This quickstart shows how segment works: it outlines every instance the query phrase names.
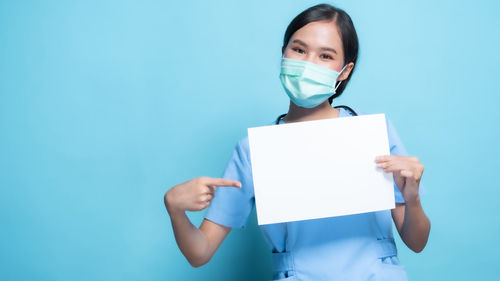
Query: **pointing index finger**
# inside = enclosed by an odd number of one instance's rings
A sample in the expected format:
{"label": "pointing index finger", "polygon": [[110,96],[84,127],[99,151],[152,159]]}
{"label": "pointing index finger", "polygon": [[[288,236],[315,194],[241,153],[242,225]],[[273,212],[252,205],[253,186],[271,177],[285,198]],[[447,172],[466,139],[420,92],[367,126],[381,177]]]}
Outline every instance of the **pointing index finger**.
{"label": "pointing index finger", "polygon": [[238,181],[229,179],[221,178],[208,178],[206,184],[209,185],[214,186],[233,187],[241,188],[242,184]]}
{"label": "pointing index finger", "polygon": [[390,159],[390,155],[380,155],[375,157],[375,162],[377,163],[387,161],[391,160]]}

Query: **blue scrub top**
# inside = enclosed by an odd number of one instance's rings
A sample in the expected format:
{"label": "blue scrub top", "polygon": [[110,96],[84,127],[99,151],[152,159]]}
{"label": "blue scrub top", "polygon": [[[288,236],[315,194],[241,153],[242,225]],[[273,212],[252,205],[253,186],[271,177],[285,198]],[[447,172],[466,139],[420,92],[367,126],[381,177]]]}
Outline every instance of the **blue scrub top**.
{"label": "blue scrub top", "polygon": [[[325,280],[407,280],[405,268],[399,262],[392,231],[392,222],[391,209],[382,211],[327,218],[272,224],[259,226],[272,251],[273,273],[273,280],[300,280],[304,281]],[[233,228],[243,228],[255,204],[253,183],[248,140],[248,136],[240,140],[235,147],[222,177],[240,181],[243,188],[217,188],[213,199],[205,214],[205,218],[218,224]],[[408,155],[391,122],[386,117],[390,151],[391,155]],[[400,204],[405,202],[399,189],[394,184],[395,201]],[[340,108],[339,117],[351,116],[347,110]],[[423,186],[420,184],[419,193],[423,195]],[[285,123],[280,119],[280,124]]]}

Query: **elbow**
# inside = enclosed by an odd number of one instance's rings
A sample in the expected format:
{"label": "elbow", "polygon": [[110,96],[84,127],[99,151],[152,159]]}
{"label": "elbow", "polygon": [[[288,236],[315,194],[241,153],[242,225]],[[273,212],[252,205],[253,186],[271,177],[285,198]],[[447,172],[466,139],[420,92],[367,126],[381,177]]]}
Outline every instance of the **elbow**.
{"label": "elbow", "polygon": [[410,245],[407,246],[413,251],[413,252],[418,253],[422,252],[426,246],[428,239],[428,237],[427,236],[425,240],[420,242],[421,243],[414,243],[410,248]]}
{"label": "elbow", "polygon": [[190,265],[194,268],[198,268],[204,265],[209,262],[210,259],[196,258],[187,258],[188,261]]}
{"label": "elbow", "polygon": [[183,252],[184,257],[185,257],[188,262],[193,268],[197,268],[202,266],[208,263],[211,259],[214,253],[208,249],[212,248],[207,244],[209,243],[203,243],[205,244],[195,248],[188,252]]}
{"label": "elbow", "polygon": [[426,246],[428,242],[430,231],[430,221],[428,221],[428,223],[425,229],[418,239],[414,239],[406,241],[405,242],[405,243],[413,252],[418,253],[422,252]]}
{"label": "elbow", "polygon": [[405,242],[409,249],[416,253],[419,253],[423,251],[426,246],[428,240],[427,237],[423,240],[419,241],[411,241],[408,243]]}
{"label": "elbow", "polygon": [[189,263],[193,268],[197,268],[202,266],[207,263],[194,261],[189,261]]}
{"label": "elbow", "polygon": [[425,245],[424,245],[420,247],[415,247],[411,248],[412,251],[416,253],[418,253],[422,252],[425,247]]}
{"label": "elbow", "polygon": [[413,252],[418,253],[422,252],[426,246],[428,240],[427,237],[425,239],[418,241],[404,241],[408,248],[413,251]]}
{"label": "elbow", "polygon": [[425,233],[425,239],[423,239],[422,243],[421,243],[412,249],[415,253],[419,253],[423,251],[426,246],[428,242],[430,232],[431,224],[430,226],[430,221],[428,221],[427,231]]}

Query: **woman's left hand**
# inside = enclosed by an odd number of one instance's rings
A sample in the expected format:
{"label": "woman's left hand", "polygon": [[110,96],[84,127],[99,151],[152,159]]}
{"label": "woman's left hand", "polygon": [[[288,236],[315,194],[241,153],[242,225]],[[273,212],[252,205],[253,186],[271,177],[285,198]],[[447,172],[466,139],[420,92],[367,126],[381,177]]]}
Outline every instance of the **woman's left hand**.
{"label": "woman's left hand", "polygon": [[386,173],[392,172],[395,182],[402,194],[405,201],[413,202],[418,198],[419,184],[425,167],[422,165],[417,157],[410,156],[390,155],[384,155],[382,156],[377,156],[375,160],[378,168],[382,168]]}

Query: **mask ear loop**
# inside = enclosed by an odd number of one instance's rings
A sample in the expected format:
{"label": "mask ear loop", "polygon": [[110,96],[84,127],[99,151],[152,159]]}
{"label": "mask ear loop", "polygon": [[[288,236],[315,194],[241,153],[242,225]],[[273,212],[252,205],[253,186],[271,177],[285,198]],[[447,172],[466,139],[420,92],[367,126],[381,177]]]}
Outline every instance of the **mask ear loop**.
{"label": "mask ear loop", "polygon": [[[340,85],[343,80],[342,81],[338,81],[339,83],[335,86],[334,90],[334,94],[335,93],[337,89]],[[339,74],[339,76],[340,76],[347,66],[347,63],[342,69]]]}
{"label": "mask ear loop", "polygon": [[337,81],[339,82],[334,89],[334,93],[336,93],[337,88],[339,87],[342,81]]}

